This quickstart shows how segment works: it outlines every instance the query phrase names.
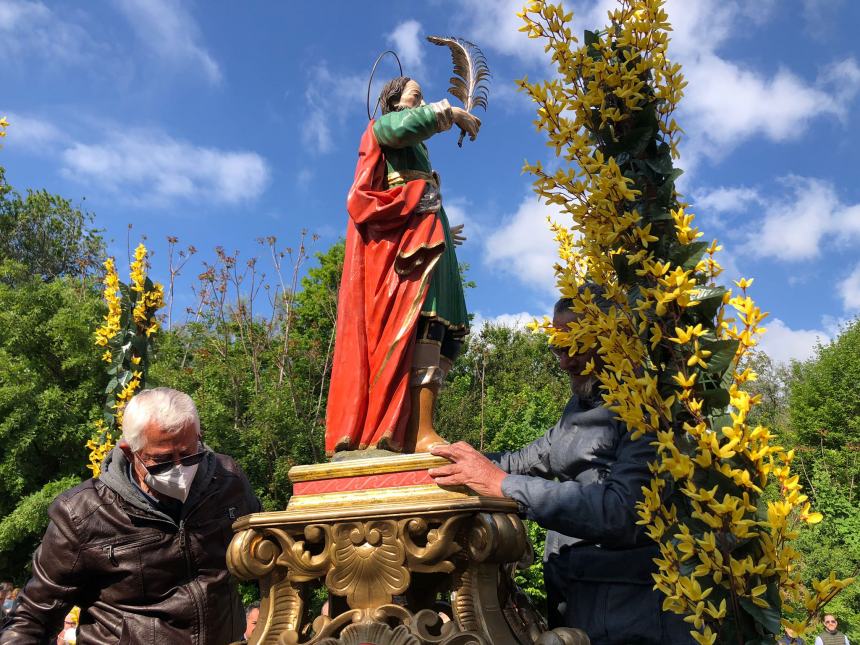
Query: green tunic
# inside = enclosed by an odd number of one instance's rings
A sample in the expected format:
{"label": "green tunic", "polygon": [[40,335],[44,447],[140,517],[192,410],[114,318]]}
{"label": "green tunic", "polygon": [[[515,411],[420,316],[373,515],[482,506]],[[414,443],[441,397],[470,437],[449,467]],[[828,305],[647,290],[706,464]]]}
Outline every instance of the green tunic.
{"label": "green tunic", "polygon": [[[382,149],[386,161],[388,174],[415,171],[427,173],[432,171],[427,148],[423,142],[439,131],[435,112],[431,106],[426,105],[381,115],[374,125],[374,133]],[[454,331],[466,331],[468,320],[463,289],[449,224],[443,207],[436,213],[442,223],[445,239],[445,249],[435,268],[421,314],[434,317]]]}

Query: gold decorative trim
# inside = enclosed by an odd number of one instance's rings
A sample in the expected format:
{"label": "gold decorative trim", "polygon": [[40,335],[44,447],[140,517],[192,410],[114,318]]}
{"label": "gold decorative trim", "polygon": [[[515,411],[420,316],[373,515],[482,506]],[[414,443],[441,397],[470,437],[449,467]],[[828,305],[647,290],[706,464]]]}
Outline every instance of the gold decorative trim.
{"label": "gold decorative trim", "polygon": [[[249,640],[250,645],[358,645],[371,642],[380,645],[546,645],[555,644],[588,645],[588,638],[579,630],[560,628],[548,633],[540,615],[531,608],[511,577],[514,565],[529,552],[525,530],[512,500],[460,494],[461,499],[423,501],[411,495],[409,503],[393,504],[392,489],[381,490],[385,503],[301,512],[259,513],[242,518],[233,526],[237,532],[228,550],[227,564],[231,572],[242,580],[258,579],[262,597],[260,620]],[[311,615],[308,600],[323,583],[329,591],[329,615]],[[443,624],[438,611],[442,610],[452,619]],[[453,492],[428,485],[438,495]],[[428,455],[410,455],[414,463]]]}
{"label": "gold decorative trim", "polygon": [[357,459],[341,462],[294,466],[289,471],[289,478],[294,483],[355,476],[372,475],[428,469],[445,465],[450,463],[447,459],[427,453],[415,453],[411,454],[363,459]]}
{"label": "gold decorative trim", "polygon": [[393,171],[388,173],[386,178],[389,186],[402,185],[410,181],[421,180],[434,184],[438,187],[438,183],[433,173],[419,170],[404,169],[400,171]]}
{"label": "gold decorative trim", "polygon": [[368,507],[373,507],[380,504],[395,505],[407,502],[458,501],[475,495],[465,488],[459,489],[443,489],[433,483],[424,485],[404,486],[395,488],[375,489],[294,496],[290,499],[288,510],[293,512],[308,511],[312,509],[330,509]]}

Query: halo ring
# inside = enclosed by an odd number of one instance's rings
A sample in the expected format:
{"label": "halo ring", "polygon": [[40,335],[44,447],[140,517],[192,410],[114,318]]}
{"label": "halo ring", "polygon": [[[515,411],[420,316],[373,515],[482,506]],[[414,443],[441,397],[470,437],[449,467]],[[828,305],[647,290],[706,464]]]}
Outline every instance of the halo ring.
{"label": "halo ring", "polygon": [[370,109],[370,95],[373,78],[378,65],[386,54],[391,54],[397,62],[399,69],[399,75],[402,76],[403,74],[402,66],[399,58],[394,50],[386,50],[378,56],[372,68],[367,88],[366,104],[368,119],[371,120],[375,117],[376,112],[379,106],[378,101],[374,108],[372,116]]}

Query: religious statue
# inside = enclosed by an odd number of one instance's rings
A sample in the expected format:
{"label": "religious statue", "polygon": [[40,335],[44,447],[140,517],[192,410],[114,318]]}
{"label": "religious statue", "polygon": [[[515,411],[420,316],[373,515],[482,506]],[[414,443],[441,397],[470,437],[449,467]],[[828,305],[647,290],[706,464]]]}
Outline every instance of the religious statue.
{"label": "religious statue", "polygon": [[[348,219],[343,273],[339,296],[336,338],[326,423],[326,453],[374,448],[398,452],[426,452],[433,445],[445,442],[434,429],[433,414],[436,398],[468,331],[468,320],[460,273],[454,247],[463,242],[462,225],[451,227],[444,210],[439,176],[432,168],[425,140],[456,125],[474,141],[481,122],[466,109],[451,106],[446,99],[426,105],[418,82],[404,75],[388,81],[379,95],[380,119],[371,118],[361,141],[354,181],[347,198]],[[467,91],[478,94],[477,104],[486,103],[485,88],[479,82],[489,74],[478,67],[477,81],[473,73]],[[454,50],[462,41],[441,39]]]}

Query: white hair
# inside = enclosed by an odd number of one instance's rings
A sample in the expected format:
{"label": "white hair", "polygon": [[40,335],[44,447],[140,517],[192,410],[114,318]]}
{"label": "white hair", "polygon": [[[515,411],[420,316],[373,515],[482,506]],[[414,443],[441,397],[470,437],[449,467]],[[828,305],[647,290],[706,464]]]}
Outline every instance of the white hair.
{"label": "white hair", "polygon": [[132,451],[136,452],[143,448],[144,440],[143,431],[152,422],[157,423],[163,432],[174,434],[193,423],[198,435],[200,435],[200,424],[197,409],[190,396],[180,391],[164,387],[142,390],[132,398],[126,406],[123,414],[122,429],[123,437]]}

